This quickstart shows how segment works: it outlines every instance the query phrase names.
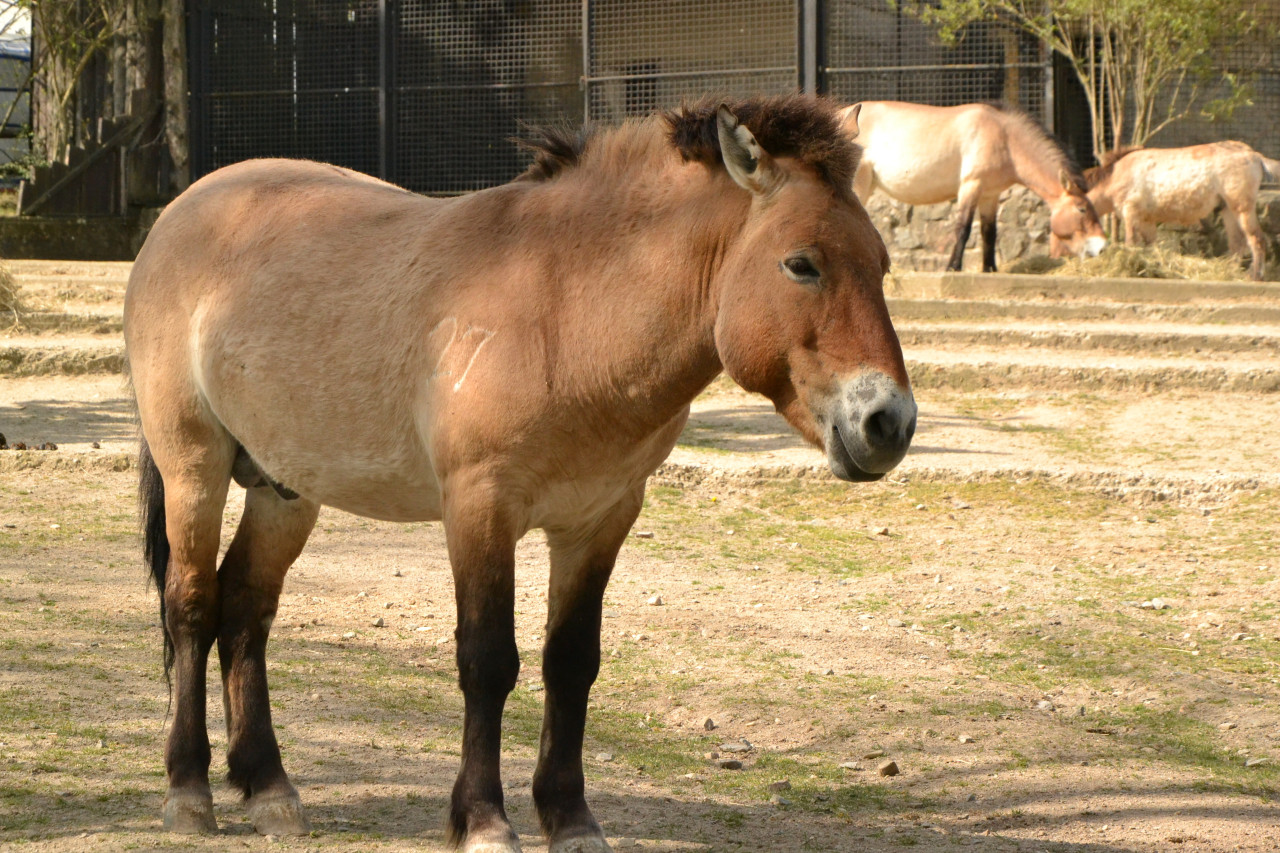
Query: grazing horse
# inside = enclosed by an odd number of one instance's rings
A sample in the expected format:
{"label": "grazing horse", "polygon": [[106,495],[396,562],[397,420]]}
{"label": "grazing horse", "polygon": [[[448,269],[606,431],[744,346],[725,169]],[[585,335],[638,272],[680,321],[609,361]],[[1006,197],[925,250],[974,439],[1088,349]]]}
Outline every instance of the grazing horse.
{"label": "grazing horse", "polygon": [[1134,147],[1120,148],[1103,156],[1101,164],[1085,173],[1091,201],[1102,216],[1115,211],[1123,218],[1126,243],[1153,243],[1157,223],[1194,225],[1223,204],[1223,221],[1231,254],[1242,255],[1246,241],[1251,253],[1250,276],[1256,280],[1264,276],[1266,254],[1264,238],[1257,215],[1257,198],[1262,179],[1280,180],[1280,161],[1270,159],[1240,141],[1223,141],[1180,148],[1162,149]]}
{"label": "grazing horse", "polygon": [[853,187],[863,204],[877,188],[899,201],[916,206],[958,200],[959,214],[955,224],[955,242],[947,269],[960,271],[975,212],[980,216],[984,271],[995,271],[997,213],[1000,195],[1013,184],[1022,184],[1042,198],[1050,207],[1050,252],[1055,258],[1069,254],[1098,255],[1106,242],[1099,219],[1088,199],[1081,174],[1061,146],[1030,118],[1021,113],[981,103],[942,107],[910,103],[867,101],[841,111],[846,130],[864,150]]}
{"label": "grazing horse", "polygon": [[[464,706],[461,764],[448,817],[451,840],[471,852],[520,850],[504,811],[499,766],[501,716],[520,667],[514,632],[514,549],[527,530],[545,529],[551,555],[544,653],[545,715],[531,793],[554,853],[609,850],[585,799],[581,754],[589,689],[598,673],[602,596],[620,547],[640,511],[646,480],[677,442],[693,399],[722,369],[746,389],[764,394],[800,433],[825,451],[831,472],[847,481],[876,481],[904,458],[918,411],[881,288],[889,261],[884,244],[850,189],[857,156],[829,102],[800,95],[695,105],[578,137],[551,133],[536,143],[534,165],[510,184],[451,199],[426,198],[345,169],[308,162],[268,160],[231,165],[196,182],[160,216],[133,266],[125,301],[125,339],[143,436],[140,456],[144,551],[159,592],[174,716],[165,752],[168,787],[162,819],[175,832],[213,832],[204,674],[211,645],[217,643],[227,718],[229,780],[244,793],[251,822],[264,835],[308,831],[299,797],[282,766],[268,701],[264,650],[286,571],[300,553],[323,505],[386,521],[442,520],[455,584],[457,661]],[[243,516],[219,568],[219,532],[231,480],[247,489]]]}

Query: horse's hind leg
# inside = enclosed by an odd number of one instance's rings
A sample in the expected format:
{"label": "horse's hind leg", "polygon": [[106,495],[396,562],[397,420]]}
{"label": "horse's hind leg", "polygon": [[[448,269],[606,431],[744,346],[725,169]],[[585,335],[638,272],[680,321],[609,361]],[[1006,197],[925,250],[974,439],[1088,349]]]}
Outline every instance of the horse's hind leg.
{"label": "horse's hind leg", "polygon": [[979,206],[979,212],[983,253],[983,272],[997,272],[996,261],[998,197],[997,198],[984,199]]}
{"label": "horse's hind leg", "polygon": [[[222,519],[232,463],[232,444],[213,427],[195,421],[184,424],[184,429],[152,437],[142,464],[155,467],[163,479],[163,520],[169,558],[152,567],[157,580],[163,578],[164,626],[172,659],[173,721],[165,751],[168,788],[163,807],[164,828],[177,832],[217,832],[208,777],[210,749],[206,725],[206,676],[208,655],[217,634],[219,615],[218,584],[216,569]],[[148,510],[148,522],[159,517],[154,506]]]}
{"label": "horse's hind leg", "polygon": [[285,773],[271,721],[265,663],[265,648],[286,572],[301,551],[317,519],[319,505],[304,499],[285,500],[270,485],[247,489],[244,513],[218,573],[221,596],[221,617],[218,644],[228,736],[229,779],[247,798],[248,814],[258,832],[265,835],[304,834],[310,830],[296,791]]}
{"label": "horse's hind leg", "polygon": [[546,638],[543,654],[543,676],[546,687],[541,747],[532,790],[542,826],[550,838],[549,853],[591,853],[608,850],[602,831],[585,802],[581,752],[589,691],[599,671],[602,598],[618,552],[641,507],[644,488],[637,488],[602,520],[596,520],[581,530],[547,532],[552,556]]}
{"label": "horse's hind leg", "polygon": [[965,250],[971,233],[972,225],[978,202],[977,193],[977,184],[962,184],[957,200],[957,206],[958,214],[954,225],[955,241],[947,267],[948,271],[958,271],[962,269]]}
{"label": "horse's hind leg", "polygon": [[1265,272],[1266,256],[1265,239],[1256,213],[1256,202],[1250,200],[1248,204],[1241,209],[1224,211],[1224,220],[1234,216],[1239,222],[1239,228],[1243,231],[1249,247],[1251,256],[1250,278],[1254,280],[1261,280]]}

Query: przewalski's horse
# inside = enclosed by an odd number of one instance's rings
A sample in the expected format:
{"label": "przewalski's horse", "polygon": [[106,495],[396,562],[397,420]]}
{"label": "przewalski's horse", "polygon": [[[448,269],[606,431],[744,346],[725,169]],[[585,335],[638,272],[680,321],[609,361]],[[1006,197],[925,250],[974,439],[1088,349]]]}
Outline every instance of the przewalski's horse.
{"label": "przewalski's horse", "polygon": [[[458,664],[465,708],[461,765],[448,818],[452,839],[469,851],[517,851],[519,844],[504,812],[499,770],[500,716],[520,666],[514,634],[514,547],[529,529],[546,530],[551,566],[543,665],[546,711],[532,793],[552,852],[609,849],[585,801],[581,755],[588,691],[598,672],[602,596],[619,548],[640,511],[645,483],[678,439],[695,395],[723,370],[745,388],[765,395],[808,440],[825,449],[831,471],[845,481],[876,481],[903,459],[914,430],[917,410],[881,288],[889,256],[851,189],[857,150],[842,133],[834,105],[794,96],[690,107],[575,140],[553,134],[537,144],[536,162],[521,180],[448,201],[426,198],[334,166],[279,160],[247,162],[220,170],[194,184],[159,217],[133,268],[125,303],[125,338],[143,434],[141,491],[147,559],[158,587],[174,693],[174,718],[166,749],[165,825],[176,831],[214,831],[205,712],[206,656],[217,641],[227,715],[229,779],[245,794],[250,818],[261,833],[298,833],[308,829],[298,796],[283,768],[270,717],[264,653],[285,573],[304,546],[322,504],[387,521],[443,520],[456,589]],[[232,479],[247,489],[244,514],[219,570],[217,558],[224,505]]]}
{"label": "przewalski's horse", "polygon": [[955,226],[955,242],[947,268],[960,271],[975,212],[980,216],[984,271],[995,271],[997,216],[1000,195],[1013,184],[1022,184],[1042,198],[1050,207],[1050,252],[1055,257],[1071,254],[1097,255],[1107,243],[1097,215],[1086,196],[1086,189],[1079,171],[1058,143],[1027,115],[985,104],[939,107],[911,103],[866,101],[841,110],[846,130],[864,150],[855,179],[855,192],[864,204],[877,188],[896,200],[916,206],[957,200],[959,211]]}
{"label": "przewalski's horse", "polygon": [[1101,165],[1085,172],[1091,201],[1102,216],[1115,211],[1123,218],[1126,241],[1133,244],[1154,242],[1157,223],[1192,225],[1209,215],[1220,204],[1225,205],[1222,216],[1231,254],[1242,255],[1246,242],[1251,254],[1251,278],[1261,279],[1265,271],[1265,241],[1257,215],[1257,196],[1265,175],[1280,181],[1280,162],[1266,157],[1240,141],[1223,141],[1180,148],[1163,149],[1134,147],[1120,148],[1103,156]]}

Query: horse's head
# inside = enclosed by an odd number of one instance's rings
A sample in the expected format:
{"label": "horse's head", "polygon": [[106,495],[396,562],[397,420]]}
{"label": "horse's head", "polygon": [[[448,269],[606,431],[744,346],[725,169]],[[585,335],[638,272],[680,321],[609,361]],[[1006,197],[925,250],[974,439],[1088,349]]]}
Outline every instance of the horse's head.
{"label": "horse's head", "polygon": [[743,228],[729,244],[719,273],[715,341],[724,369],[742,388],[767,395],[781,414],[808,440],[825,449],[832,473],[847,481],[877,480],[903,459],[914,432],[917,412],[899,343],[884,302],[883,279],[890,263],[882,239],[849,189],[849,176],[833,178],[799,156],[772,156],[727,107],[716,113],[718,141],[725,166],[734,183],[751,194],[749,212]]}
{"label": "horse's head", "polygon": [[1095,257],[1106,247],[1106,238],[1097,211],[1085,190],[1071,174],[1064,169],[1059,176],[1063,190],[1060,196],[1049,202],[1051,214],[1050,223],[1050,255],[1055,258],[1071,255]]}

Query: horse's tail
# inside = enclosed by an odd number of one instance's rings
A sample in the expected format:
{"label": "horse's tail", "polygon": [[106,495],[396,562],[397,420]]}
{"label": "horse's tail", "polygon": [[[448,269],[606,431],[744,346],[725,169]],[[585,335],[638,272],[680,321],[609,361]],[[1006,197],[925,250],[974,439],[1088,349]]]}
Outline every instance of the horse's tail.
{"label": "horse's tail", "polygon": [[165,596],[167,571],[170,553],[170,545],[167,538],[164,483],[159,470],[155,463],[144,436],[140,441],[138,462],[139,472],[139,500],[140,520],[143,538],[143,556],[158,593],[160,620],[163,634],[164,652],[163,656],[165,676],[168,683],[174,659],[174,646],[167,627]]}

